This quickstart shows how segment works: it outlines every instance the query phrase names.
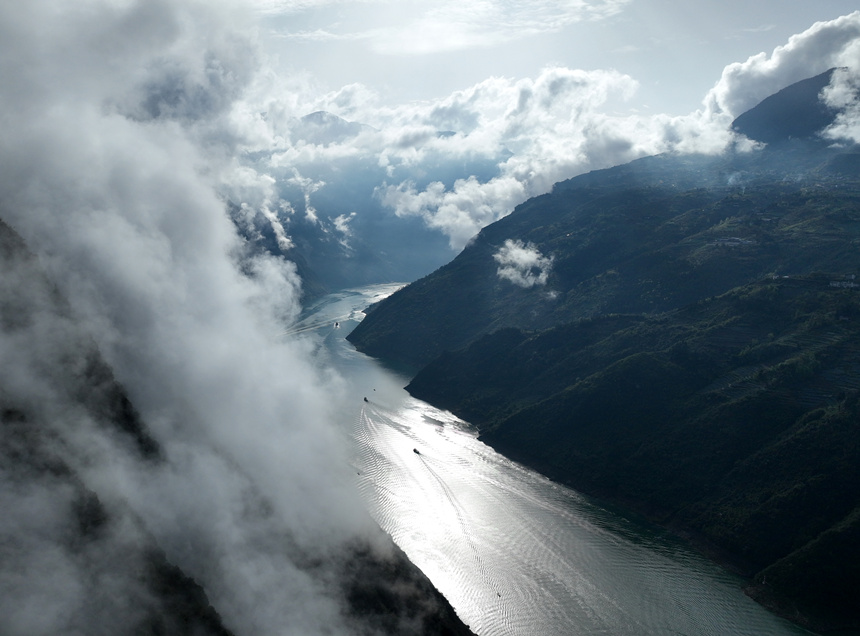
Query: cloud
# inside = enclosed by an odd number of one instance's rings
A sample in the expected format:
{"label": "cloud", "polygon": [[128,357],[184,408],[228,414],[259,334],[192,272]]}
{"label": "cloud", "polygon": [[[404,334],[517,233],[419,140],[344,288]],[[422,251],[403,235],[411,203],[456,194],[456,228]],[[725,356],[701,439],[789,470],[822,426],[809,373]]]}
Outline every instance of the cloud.
{"label": "cloud", "polygon": [[294,167],[292,171],[293,176],[285,180],[285,184],[294,186],[300,189],[303,195],[305,212],[306,219],[316,224],[320,221],[316,214],[316,210],[311,203],[311,195],[325,185],[325,181],[316,181],[311,178],[304,177],[299,173],[298,169]]}
{"label": "cloud", "polygon": [[[262,13],[271,14],[292,14],[333,5],[353,3],[378,4],[386,0],[251,0],[250,4]],[[389,0],[390,3],[396,0]]]}
{"label": "cloud", "polygon": [[860,143],[860,76],[856,69],[840,68],[835,71],[831,79],[831,83],[822,93],[822,100],[829,106],[838,112],[835,123],[824,132],[824,136],[837,141],[848,140],[854,143]]}
{"label": "cloud", "polygon": [[[376,214],[391,224],[414,217],[422,219],[428,228],[444,233],[453,252],[462,248],[480,228],[506,215],[527,198],[548,192],[554,183],[588,171],[663,152],[720,153],[736,141],[729,126],[737,114],[790,83],[838,65],[856,65],[860,12],[830,21],[819,23],[772,51],[729,66],[703,100],[702,109],[683,115],[640,114],[629,107],[640,87],[635,78],[613,70],[577,70],[554,65],[526,78],[492,77],[438,99],[398,104],[386,103],[380,94],[358,83],[324,91],[309,81],[258,73],[243,101],[233,111],[234,126],[243,133],[244,150],[262,158],[252,165],[257,172],[271,175],[280,184],[289,182],[294,171],[325,186],[295,196],[279,187],[279,195],[295,209],[310,209],[330,225],[346,209],[357,210],[357,229],[366,214]],[[464,3],[456,9],[449,3],[437,3],[423,9],[421,20],[444,15],[451,21],[473,24],[472,18],[495,7],[498,19],[522,26],[528,15],[555,16],[560,20],[583,18],[586,5],[538,5]],[[329,192],[347,180],[366,193],[375,192],[375,202],[367,198],[359,211],[353,198],[334,205]],[[320,129],[310,136],[304,115],[325,110],[341,118],[340,128]],[[842,137],[853,135],[848,114],[840,120]],[[321,215],[317,201],[327,199],[330,207]]]}
{"label": "cloud", "polygon": [[497,271],[498,276],[520,287],[527,288],[546,285],[554,258],[552,256],[546,257],[542,255],[535,245],[530,243],[526,244],[519,240],[508,239],[493,257],[499,264]]}
{"label": "cloud", "polygon": [[586,20],[604,19],[618,13],[628,2],[624,0],[600,0],[588,2],[581,0],[523,2],[519,0],[500,0],[480,1],[468,0],[464,2],[438,2],[415,20],[396,29],[378,31],[371,39],[372,48],[382,54],[420,54],[488,47],[535,35],[557,31],[568,25]]}
{"label": "cloud", "polygon": [[[0,345],[5,357],[0,400],[21,406],[46,432],[50,448],[117,519],[135,518],[145,526],[99,543],[103,554],[68,548],[70,484],[26,480],[26,472],[0,471],[4,515],[0,527],[0,583],[5,608],[12,598],[15,612],[0,611],[2,633],[122,633],[134,624],[113,625],[103,613],[127,607],[131,618],[142,597],[133,550],[151,536],[173,561],[200,582],[232,631],[249,634],[349,633],[341,592],[332,586],[328,564],[358,537],[376,536],[350,481],[343,433],[337,425],[346,396],[338,379],[320,368],[309,345],[278,336],[300,309],[301,283],[291,262],[248,250],[227,213],[227,200],[248,215],[261,210],[270,217],[283,206],[271,177],[235,160],[259,129],[244,128],[242,97],[252,85],[260,59],[249,27],[230,5],[154,0],[121,2],[38,0],[0,5],[0,137],[0,215],[22,235],[68,304],[65,313],[38,302],[21,326],[2,323]],[[163,461],[147,462],[127,449],[78,404],[74,386],[59,370],[76,377],[89,341],[109,363],[162,450]],[[3,300],[3,308],[31,297],[41,289],[26,283]],[[296,185],[306,194],[319,184],[295,173]],[[85,324],[83,336],[69,325]]]}
{"label": "cloud", "polygon": [[632,77],[613,71],[583,71],[554,67],[543,70],[536,78],[519,80],[493,78],[411,113],[410,125],[416,130],[419,122],[453,130],[455,136],[442,138],[425,136],[421,142],[403,148],[389,147],[385,150],[388,163],[397,160],[418,165],[439,153],[452,163],[465,155],[493,158],[498,173],[487,180],[474,176],[458,179],[447,186],[436,180],[420,189],[413,178],[378,188],[379,199],[401,216],[420,215],[430,226],[446,233],[454,250],[461,249],[479,229],[511,212],[515,206],[530,197],[547,192],[554,183],[592,169],[606,167],[659,152],[721,152],[732,140],[728,119],[699,112],[684,116],[643,116],[623,111],[624,104],[634,95],[639,85]]}
{"label": "cloud", "polygon": [[[438,0],[420,3],[399,3],[395,10],[391,10],[392,2],[366,1],[363,13],[372,15],[370,19],[343,20],[309,29],[280,32],[281,37],[311,41],[364,40],[374,52],[386,55],[420,55],[489,47],[540,34],[555,32],[571,24],[589,20],[600,20],[618,14],[630,0],[542,0],[527,2],[520,0]],[[311,12],[323,6],[347,3],[331,0],[256,0],[255,5],[263,13],[296,15]]]}
{"label": "cloud", "polygon": [[705,99],[705,106],[710,113],[724,113],[733,118],[751,108],[768,96],[795,82],[816,75],[834,67],[847,66],[857,71],[860,58],[860,10],[830,21],[816,23],[802,33],[791,36],[786,44],[775,48],[770,55],[764,52],[752,56],[745,61],[731,64],[724,69],[721,77]]}
{"label": "cloud", "polygon": [[334,219],[334,226],[337,231],[344,235],[345,238],[349,237],[352,233],[349,224],[355,217],[357,213],[353,212],[348,215],[343,213]]}
{"label": "cloud", "polygon": [[[704,97],[701,109],[683,116],[637,114],[626,106],[639,89],[635,78],[613,71],[584,71],[558,67],[547,68],[532,79],[491,78],[439,100],[384,107],[378,97],[351,86],[350,95],[361,95],[360,100],[337,94],[352,118],[372,124],[380,132],[349,145],[354,157],[371,155],[386,169],[385,182],[377,187],[378,199],[401,217],[417,216],[447,235],[452,249],[459,251],[480,228],[508,214],[521,201],[548,191],[553,183],[593,169],[619,164],[642,156],[666,152],[722,152],[735,141],[729,128],[734,117],[783,87],[837,65],[856,68],[860,43],[860,11],[837,19],[816,24],[767,55],[763,53],[727,67],[713,89]],[[466,160],[494,165],[495,169],[444,180],[432,176]],[[847,110],[832,134],[853,138],[852,117]],[[313,157],[307,148],[287,153],[294,162]],[[327,104],[336,110],[338,106],[328,97]]]}
{"label": "cloud", "polygon": [[452,190],[448,191],[441,182],[433,182],[424,190],[419,193],[409,181],[396,186],[389,186],[379,191],[382,203],[396,210],[397,215],[421,215],[430,227],[443,231],[449,238],[453,248],[462,247],[483,227],[500,218],[500,211],[508,210],[525,198],[522,184],[515,179],[495,179],[483,184],[472,178],[456,181]]}

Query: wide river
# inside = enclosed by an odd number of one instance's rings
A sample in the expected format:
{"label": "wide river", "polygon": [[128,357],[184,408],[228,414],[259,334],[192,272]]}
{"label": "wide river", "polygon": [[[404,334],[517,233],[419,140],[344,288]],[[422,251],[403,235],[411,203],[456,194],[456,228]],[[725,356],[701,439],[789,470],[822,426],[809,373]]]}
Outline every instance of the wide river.
{"label": "wide river", "polygon": [[308,310],[293,332],[315,338],[356,397],[353,411],[348,416],[354,447],[353,461],[359,488],[373,517],[447,598],[463,620],[477,635],[597,635],[628,636],[667,635],[793,635],[810,633],[770,613],[742,594],[743,581],[691,550],[671,534],[619,510],[557,484],[499,454],[479,440],[469,424],[408,395],[403,389],[409,378],[356,351],[345,339],[368,304],[391,293],[400,285],[379,285],[332,294]]}

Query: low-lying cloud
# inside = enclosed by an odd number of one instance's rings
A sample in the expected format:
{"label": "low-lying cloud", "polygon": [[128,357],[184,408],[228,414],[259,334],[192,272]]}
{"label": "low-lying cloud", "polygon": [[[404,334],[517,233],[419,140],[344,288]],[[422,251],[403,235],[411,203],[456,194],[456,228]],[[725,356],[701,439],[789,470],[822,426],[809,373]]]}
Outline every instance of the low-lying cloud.
{"label": "low-lying cloud", "polygon": [[[257,168],[277,176],[279,171],[298,167],[305,174],[339,165],[342,172],[360,172],[375,187],[377,201],[396,216],[422,218],[427,226],[447,235],[452,251],[459,251],[480,228],[510,213],[519,202],[548,191],[555,182],[592,170],[622,163],[643,156],[666,152],[719,153],[738,141],[729,130],[732,119],[783,87],[836,66],[847,66],[856,76],[860,33],[860,11],[831,21],[817,23],[768,54],[764,52],[728,66],[702,101],[702,107],[693,113],[644,115],[629,108],[639,88],[636,78],[611,70],[587,71],[550,66],[531,78],[493,77],[437,100],[396,105],[386,104],[372,89],[354,84],[329,92],[280,88],[269,78],[260,91],[264,104],[245,113],[267,112],[266,121],[245,119],[244,126],[258,133],[256,150],[271,153]],[[326,110],[347,120],[368,125],[358,134],[323,145],[291,140],[288,132],[304,113]],[[832,134],[850,137],[855,112],[848,108]]]}
{"label": "low-lying cloud", "polygon": [[[858,140],[856,89],[860,12],[814,26],[774,51],[728,67],[697,113],[643,116],[626,107],[638,86],[635,78],[613,71],[548,67],[532,78],[493,77],[438,100],[392,105],[364,85],[322,91],[310,77],[277,75],[259,48],[246,4],[164,0],[35,0],[0,4],[0,216],[21,234],[68,305],[61,311],[45,300],[56,292],[28,283],[3,296],[3,302],[39,295],[27,321],[0,325],[4,368],[0,398],[48,427],[46,453],[60,455],[82,482],[29,481],[8,466],[0,467],[2,509],[13,512],[0,521],[1,632],[13,634],[117,633],[105,612],[146,599],[134,580],[135,565],[110,569],[111,559],[64,545],[64,514],[82,488],[96,492],[116,520],[107,555],[121,554],[153,536],[169,558],[202,583],[230,628],[242,634],[350,633],[339,594],[320,565],[357,536],[374,536],[348,477],[339,407],[347,397],[337,376],[320,367],[310,346],[279,336],[301,309],[302,282],[292,261],[252,249],[261,218],[288,257],[300,223],[313,226],[348,250],[359,244],[362,214],[376,214],[376,228],[419,219],[459,250],[483,227],[511,212],[517,204],[576,174],[660,152],[719,152],[732,144],[731,118],[777,88],[835,66],[849,66],[855,75],[839,73],[824,98],[844,108],[831,136]],[[93,415],[75,406],[75,388],[46,370],[77,364],[93,345],[111,366],[162,450],[162,462],[146,463],[100,427]],[[507,241],[496,255],[499,277],[523,287],[546,285],[553,259],[518,241]],[[324,195],[345,184],[339,199],[324,206]],[[3,275],[32,282],[31,275],[7,269]],[[343,119],[302,118],[323,110]],[[570,7],[619,7],[620,1]]]}
{"label": "low-lying cloud", "polygon": [[499,263],[497,275],[501,278],[523,288],[546,285],[554,260],[553,256],[543,256],[534,244],[508,239],[504,244],[493,256],[494,260]]}
{"label": "low-lying cloud", "polygon": [[843,67],[836,70],[832,77],[830,85],[823,91],[822,96],[824,103],[838,112],[835,122],[825,132],[824,136],[837,142],[849,141],[855,143],[860,143],[860,74],[857,70]]}
{"label": "low-lying cloud", "polygon": [[[72,476],[68,480],[28,477],[29,464],[5,466],[0,474],[5,515],[0,527],[1,632],[5,634],[116,633],[135,629],[134,609],[149,603],[134,552],[153,538],[171,561],[200,582],[230,628],[239,634],[355,633],[345,616],[345,603],[326,566],[357,537],[374,535],[349,478],[344,435],[337,425],[344,392],[338,380],[318,365],[308,345],[278,336],[300,309],[301,283],[291,262],[249,250],[227,213],[226,196],[242,193],[236,207],[279,209],[271,178],[235,163],[238,131],[230,114],[260,64],[253,40],[232,8],[204,2],[34,2],[0,5],[0,126],[0,214],[24,239],[68,305],[68,318],[52,304],[32,302],[25,319],[2,324],[2,407],[22,410],[33,430],[44,434],[43,456],[61,458]],[[144,461],[79,405],[78,391],[69,382],[85,364],[88,341],[107,360],[161,449],[161,461]],[[69,509],[81,491],[95,492],[112,519],[111,534],[96,543],[104,555],[75,544]],[[2,298],[4,311],[40,292],[31,271],[22,285]],[[2,273],[7,282],[22,273],[8,267]],[[84,325],[83,335],[68,325]]]}

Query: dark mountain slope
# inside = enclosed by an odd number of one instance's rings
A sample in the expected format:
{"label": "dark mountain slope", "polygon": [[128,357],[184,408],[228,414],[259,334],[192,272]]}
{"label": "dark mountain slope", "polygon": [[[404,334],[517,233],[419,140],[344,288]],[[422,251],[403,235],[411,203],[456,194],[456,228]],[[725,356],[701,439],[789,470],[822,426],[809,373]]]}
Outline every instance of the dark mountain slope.
{"label": "dark mountain slope", "polygon": [[[853,157],[852,152],[812,148],[799,143],[787,149],[723,157],[655,157],[576,178],[556,186],[552,193],[526,201],[507,217],[485,228],[454,261],[381,302],[348,338],[366,353],[419,368],[446,350],[455,350],[499,328],[541,329],[566,322],[611,313],[650,313],[670,310],[774,273],[802,274],[817,271],[855,271],[860,263],[854,241],[858,239],[860,188],[829,169],[839,157]],[[494,258],[507,240],[519,240],[554,260],[545,286],[519,287],[498,276],[499,264]]]}
{"label": "dark mountain slope", "polygon": [[[112,464],[158,479],[175,469],[162,446],[139,415],[93,341],[17,234],[0,220],[0,351],[4,355],[0,376],[0,616],[0,631],[4,634],[52,633],[225,636],[230,633],[201,585],[169,559],[143,519],[113,492],[105,496],[98,486],[122,472]],[[309,575],[325,583],[340,600],[349,625],[359,634],[471,635],[444,598],[400,550],[380,537],[355,541],[322,564],[299,552],[295,557]],[[243,493],[249,508],[269,506],[251,487]],[[201,559],[209,559],[205,537],[197,548]],[[186,542],[197,542],[190,530],[176,528],[177,533],[187,532]],[[285,528],[283,542],[291,540]]]}
{"label": "dark mountain slope", "polygon": [[407,388],[413,394],[478,423],[482,439],[507,455],[579,489],[629,504],[660,522],[693,534],[748,569],[773,597],[799,604],[808,615],[849,624],[860,621],[860,570],[839,563],[858,563],[860,544],[846,539],[856,533],[856,516],[860,509],[860,414],[857,410],[860,382],[860,294],[852,281],[816,278],[765,280],[657,317],[607,316],[530,334],[510,329],[486,336],[464,350],[444,355],[421,371]]}
{"label": "dark mountain slope", "polygon": [[738,117],[731,125],[734,130],[754,140],[770,144],[776,144],[793,139],[813,139],[819,131],[834,123],[837,112],[830,108],[819,99],[820,92],[830,83],[835,68],[788,86]]}
{"label": "dark mountain slope", "polygon": [[[824,629],[860,625],[860,543],[856,542],[860,509],[860,419],[857,408],[860,385],[860,305],[856,277],[860,272],[860,159],[857,148],[826,147],[814,134],[828,122],[798,112],[807,127],[799,132],[765,116],[762,130],[777,134],[764,150],[713,157],[656,156],[558,183],[552,193],[527,201],[504,219],[484,229],[454,261],[375,306],[349,339],[369,354],[424,368],[410,383],[409,392],[477,423],[483,439],[503,453],[574,487],[626,504],[684,533],[755,578],[749,594],[792,619]],[[543,285],[517,286],[501,275],[499,255],[517,245],[524,263],[552,263]],[[821,77],[779,95],[757,112],[766,114],[793,102],[818,105],[817,95],[827,78]],[[754,119],[739,124],[759,139]]]}

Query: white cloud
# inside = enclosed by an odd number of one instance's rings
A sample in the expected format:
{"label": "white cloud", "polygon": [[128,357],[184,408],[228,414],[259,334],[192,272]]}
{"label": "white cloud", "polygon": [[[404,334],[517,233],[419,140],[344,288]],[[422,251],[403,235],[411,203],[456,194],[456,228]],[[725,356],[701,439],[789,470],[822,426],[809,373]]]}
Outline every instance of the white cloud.
{"label": "white cloud", "polygon": [[508,239],[493,257],[499,264],[497,271],[498,276],[520,287],[527,288],[546,285],[553,261],[553,256],[546,257],[542,255],[535,245],[530,243],[526,244],[519,240]]}
{"label": "white cloud", "polygon": [[[453,249],[461,249],[477,230],[509,213],[521,201],[549,190],[553,183],[589,170],[622,163],[641,156],[663,152],[722,152],[734,139],[728,127],[735,116],[784,86],[837,65],[856,67],[860,54],[860,11],[835,20],[815,24],[769,55],[761,54],[728,67],[704,100],[702,110],[681,116],[635,114],[625,107],[639,88],[634,78],[612,71],[583,71],[557,67],[546,69],[533,79],[491,78],[440,100],[382,108],[377,98],[344,99],[351,117],[373,124],[381,131],[378,137],[367,137],[357,154],[372,153],[388,171],[387,183],[378,190],[381,200],[400,216],[417,215],[448,236]],[[498,169],[495,176],[460,178],[446,185],[432,178],[432,168],[463,160],[466,156],[494,162]],[[840,135],[851,138],[853,117],[846,111],[839,124]],[[392,182],[400,167],[411,170],[415,176]],[[453,131],[454,137],[438,138],[431,133],[435,130]]]}
{"label": "white cloud", "polygon": [[350,227],[350,223],[356,216],[356,212],[351,212],[353,213],[339,215],[333,219],[333,225],[336,231],[342,235],[338,240],[342,246],[348,250],[351,249],[349,240],[352,235],[352,228]]}
{"label": "white cloud", "polygon": [[[605,19],[619,13],[630,0],[481,0],[435,0],[427,2],[389,2],[368,0],[364,11],[372,17],[357,22],[339,20],[333,23],[306,29],[279,32],[280,37],[310,41],[363,40],[375,52],[388,55],[415,55],[489,47],[544,33],[556,32],[568,25],[583,21]],[[259,11],[269,14],[304,14],[328,5],[347,4],[334,0],[253,0]]]}
{"label": "white cloud", "polygon": [[349,224],[355,217],[357,213],[353,212],[349,214],[341,214],[334,219],[334,223],[335,229],[346,237],[351,236],[351,231]]}
{"label": "white cloud", "polygon": [[705,106],[712,113],[724,113],[733,118],[754,106],[766,97],[791,84],[823,72],[834,67],[847,66],[857,71],[860,66],[860,10],[830,21],[816,23],[802,33],[792,36],[785,45],[779,46],[769,55],[763,52],[750,57],[746,61],[730,64],[724,70],[720,79],[706,97]]}
{"label": "white cloud", "polygon": [[[0,3],[0,138],[0,215],[26,239],[89,334],[105,356],[164,451],[164,464],[142,464],[90,424],[45,370],[78,359],[67,330],[41,327],[66,324],[42,311],[32,327],[20,335],[0,333],[5,363],[14,352],[19,364],[2,372],[2,399],[23,402],[50,425],[59,453],[113,511],[131,510],[172,560],[201,583],[231,629],[242,634],[347,633],[340,593],[329,585],[325,563],[372,527],[351,485],[344,440],[336,415],[343,396],[339,380],[321,371],[308,346],[278,337],[300,309],[300,282],[292,264],[273,257],[248,255],[226,211],[225,198],[271,215],[280,205],[272,177],[236,162],[236,147],[269,132],[240,103],[260,58],[240,16],[216,2],[119,1]],[[49,510],[40,516],[45,530],[32,545],[5,521],[0,524],[2,550],[21,547],[0,559],[0,590],[15,589],[16,613],[0,612],[0,631],[7,633],[122,633],[100,621],[99,603],[135,603],[139,568],[112,553],[87,564],[83,556],[66,554],[63,533],[50,526],[58,517]],[[36,495],[13,499],[15,515],[33,501],[50,503],[66,496],[41,487]],[[306,194],[319,184],[295,173],[296,184]],[[2,493],[16,492],[4,467],[0,474]],[[40,522],[21,518],[19,529],[39,528]],[[55,601],[43,607],[45,595],[57,591]]]}
{"label": "white cloud", "polygon": [[525,198],[523,184],[514,178],[495,179],[483,184],[472,177],[456,181],[452,190],[448,191],[441,182],[431,183],[425,190],[418,192],[409,181],[396,186],[386,186],[379,191],[383,203],[395,210],[398,215],[420,215],[429,226],[443,231],[449,238],[452,248],[461,248],[483,227],[497,220]]}
{"label": "white cloud", "polygon": [[316,181],[311,178],[303,177],[297,168],[292,168],[293,176],[285,180],[286,184],[297,186],[302,191],[304,200],[306,219],[314,223],[320,222],[316,214],[316,210],[311,203],[311,195],[316,192],[325,185],[325,181]]}
{"label": "white cloud", "polygon": [[628,76],[612,71],[581,71],[555,67],[546,69],[536,79],[510,80],[496,77],[421,109],[413,107],[410,121],[431,123],[441,128],[452,128],[459,134],[448,140],[425,137],[425,143],[407,147],[408,152],[393,146],[385,149],[388,158],[419,164],[438,152],[453,162],[468,153],[496,160],[499,175],[484,181],[474,177],[456,180],[449,189],[437,181],[420,190],[411,180],[379,188],[381,200],[399,215],[418,215],[449,236],[452,248],[460,250],[479,229],[511,212],[517,204],[549,190],[554,183],[591,169],[619,164],[646,155],[669,151],[694,152],[719,152],[731,141],[727,118],[696,113],[680,117],[656,116],[649,117],[614,111],[635,93],[638,84]]}
{"label": "white cloud", "polygon": [[395,29],[377,31],[371,39],[371,45],[377,52],[391,54],[420,54],[488,47],[539,34],[557,31],[570,24],[586,20],[603,19],[619,12],[628,2],[624,0],[600,0],[588,2],[584,0],[541,0],[528,2],[521,0],[468,0],[439,2],[412,22]]}
{"label": "white cloud", "polygon": [[[293,14],[328,6],[342,4],[377,4],[384,3],[386,0],[250,0],[250,4],[262,13],[275,14]],[[394,3],[397,0],[387,0]]]}
{"label": "white cloud", "polygon": [[[363,172],[381,201],[399,216],[421,216],[429,226],[446,234],[453,250],[461,249],[479,229],[511,212],[521,201],[548,191],[554,183],[593,169],[619,164],[642,156],[664,152],[722,152],[734,139],[728,127],[737,114],[792,82],[838,65],[855,65],[860,57],[860,11],[832,21],[819,23],[772,51],[729,66],[706,97],[701,110],[680,116],[637,114],[629,106],[640,88],[635,78],[615,71],[548,67],[532,78],[491,77],[440,99],[387,105],[375,91],[356,83],[334,90],[320,90],[312,85],[261,75],[252,90],[260,105],[254,108],[249,101],[233,111],[248,140],[256,139],[249,149],[275,152],[254,168],[285,180],[294,168],[311,175],[323,167],[347,171],[370,164],[380,167],[378,173]],[[471,25],[471,18],[496,6],[499,20],[510,18],[512,25],[530,15],[580,15],[587,5],[507,5],[465,3],[455,11],[449,2],[427,6],[421,16],[446,15]],[[354,137],[323,145],[295,139],[296,120],[316,110],[330,111],[349,121],[370,125]],[[843,137],[851,135],[848,114],[840,122]],[[308,201],[292,201],[295,207]]]}
{"label": "white cloud", "polygon": [[831,84],[823,91],[822,98],[825,103],[839,112],[835,122],[825,133],[825,137],[838,141],[849,140],[855,143],[860,143],[860,76],[856,70],[844,69],[838,69],[834,74],[831,80]]}

